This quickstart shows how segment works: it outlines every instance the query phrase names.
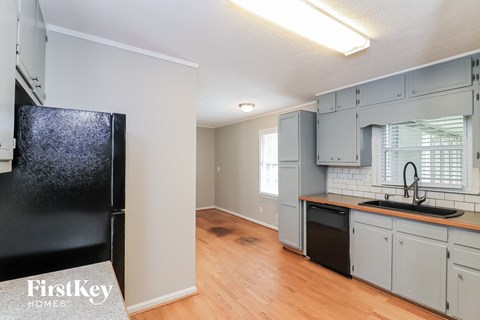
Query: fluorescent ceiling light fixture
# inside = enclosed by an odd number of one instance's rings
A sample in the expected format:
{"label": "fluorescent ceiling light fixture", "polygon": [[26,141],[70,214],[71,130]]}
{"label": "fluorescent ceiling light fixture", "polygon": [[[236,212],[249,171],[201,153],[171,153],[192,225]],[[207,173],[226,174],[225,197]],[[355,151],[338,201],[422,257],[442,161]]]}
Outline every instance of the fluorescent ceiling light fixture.
{"label": "fluorescent ceiling light fixture", "polygon": [[311,4],[303,0],[230,0],[242,7],[282,27],[320,44],[340,52],[346,55],[351,54],[369,47],[371,43],[369,39],[333,17]]}
{"label": "fluorescent ceiling light fixture", "polygon": [[247,113],[252,111],[255,106],[255,104],[251,103],[242,103],[238,105],[243,112]]}

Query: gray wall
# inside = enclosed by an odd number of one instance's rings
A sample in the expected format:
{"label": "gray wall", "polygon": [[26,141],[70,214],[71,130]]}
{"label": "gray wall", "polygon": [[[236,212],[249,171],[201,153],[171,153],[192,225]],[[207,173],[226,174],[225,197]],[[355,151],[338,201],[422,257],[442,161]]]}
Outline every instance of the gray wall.
{"label": "gray wall", "polygon": [[197,69],[190,68],[99,44],[50,32],[47,50],[46,75],[47,105],[122,113],[127,113],[127,179],[126,202],[126,303],[131,305],[146,301],[195,286],[195,169]]}
{"label": "gray wall", "polygon": [[197,166],[196,175],[196,207],[197,209],[215,206],[215,130],[211,128],[205,128],[197,127],[197,146],[196,162]]}
{"label": "gray wall", "polygon": [[[315,103],[294,108],[286,109],[279,113],[271,114],[221,127],[215,129],[215,166],[220,167],[220,171],[215,170],[215,205],[220,208],[228,210],[265,224],[277,227],[278,202],[276,198],[268,197],[259,195],[259,130],[277,127],[279,114],[301,109],[311,111],[317,110]],[[262,212],[259,211],[262,206]]]}
{"label": "gray wall", "polygon": [[[270,128],[277,127],[277,114],[267,116],[230,125],[215,129],[215,162],[217,167],[220,167],[220,171],[215,171],[215,196],[216,206],[220,207],[259,221],[275,226],[277,225],[277,200],[273,198],[258,195],[259,187],[259,130]],[[260,207],[264,209],[260,213]]]}

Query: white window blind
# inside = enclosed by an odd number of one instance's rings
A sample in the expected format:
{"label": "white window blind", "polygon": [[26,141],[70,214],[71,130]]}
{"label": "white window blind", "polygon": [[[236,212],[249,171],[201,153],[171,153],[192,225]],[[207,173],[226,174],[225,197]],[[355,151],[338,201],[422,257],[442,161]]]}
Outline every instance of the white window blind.
{"label": "white window blind", "polygon": [[[465,120],[463,116],[453,116],[428,120],[418,120],[389,124],[382,127],[382,150],[381,175],[383,184],[398,185],[403,185],[403,169],[405,164],[410,161],[417,165],[418,174],[421,179],[420,185],[431,187],[458,188],[464,188],[466,177],[465,169],[466,139]],[[407,183],[411,182],[413,174],[410,165],[407,174]]]}
{"label": "white window blind", "polygon": [[277,128],[260,130],[260,182],[259,191],[264,194],[276,196],[278,195],[278,137]]}

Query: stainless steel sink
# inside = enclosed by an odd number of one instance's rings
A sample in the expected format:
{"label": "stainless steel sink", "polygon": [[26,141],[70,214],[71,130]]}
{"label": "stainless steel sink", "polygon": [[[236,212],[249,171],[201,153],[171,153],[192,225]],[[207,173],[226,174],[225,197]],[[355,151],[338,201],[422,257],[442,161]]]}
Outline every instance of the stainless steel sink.
{"label": "stainless steel sink", "polygon": [[463,215],[464,211],[460,210],[438,207],[429,206],[425,205],[415,205],[406,203],[390,201],[375,200],[359,203],[359,205],[372,207],[383,208],[392,210],[425,215],[438,217],[445,218],[450,218],[457,217]]}

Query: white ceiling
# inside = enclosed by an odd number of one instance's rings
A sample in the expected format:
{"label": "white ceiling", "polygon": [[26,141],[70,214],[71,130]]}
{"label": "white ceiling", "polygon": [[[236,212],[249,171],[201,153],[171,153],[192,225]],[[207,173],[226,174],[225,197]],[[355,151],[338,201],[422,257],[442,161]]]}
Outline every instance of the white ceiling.
{"label": "white ceiling", "polygon": [[321,8],[336,16],[342,16],[343,20],[371,38],[371,47],[365,51],[346,57],[288,32],[244,11],[228,0],[40,0],[47,24],[78,31],[200,64],[199,77],[200,84],[197,111],[198,125],[216,127],[246,118],[237,105],[242,102],[254,102],[256,106],[250,117],[313,101],[316,94],[410,68],[470,51],[480,49],[480,0],[310,0]]}

